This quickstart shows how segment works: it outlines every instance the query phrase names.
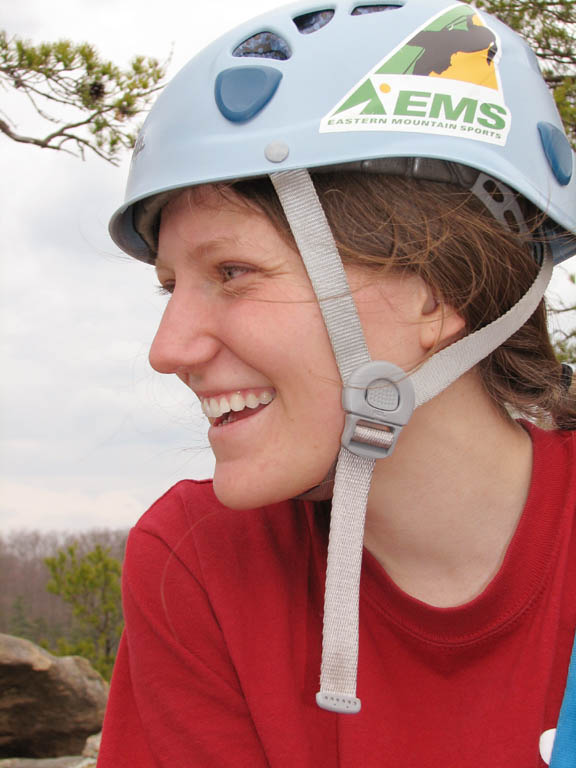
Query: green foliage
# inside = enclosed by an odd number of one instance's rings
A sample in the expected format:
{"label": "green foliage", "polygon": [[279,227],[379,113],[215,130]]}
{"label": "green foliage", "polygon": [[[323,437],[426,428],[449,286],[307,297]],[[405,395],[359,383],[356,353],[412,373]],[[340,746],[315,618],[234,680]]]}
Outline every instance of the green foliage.
{"label": "green foliage", "polygon": [[[560,300],[558,304],[552,307],[549,311],[554,320],[552,334],[552,340],[558,361],[569,363],[574,366],[576,365],[576,328],[573,327],[567,330],[568,326],[568,322],[559,322],[563,316],[567,316],[573,319],[576,308],[576,304],[570,304]],[[571,274],[566,276],[568,281],[574,285],[576,284],[576,275]]]}
{"label": "green foliage", "polygon": [[560,362],[565,362],[574,365],[576,364],[576,331],[560,338],[556,338],[554,342],[554,346],[556,354]]}
{"label": "green foliage", "polygon": [[17,595],[12,603],[9,619],[9,633],[27,639],[32,639],[34,633],[32,621],[29,618],[29,610],[22,595]]}
{"label": "green foliage", "polygon": [[153,95],[162,85],[165,69],[157,60],[140,56],[133,59],[128,69],[122,70],[111,62],[102,59],[94,47],[87,43],[75,44],[68,40],[35,44],[17,37],[9,37],[5,31],[0,30],[0,86],[17,92],[26,98],[38,115],[54,127],[44,136],[28,136],[17,134],[8,120],[0,120],[0,131],[13,140],[46,148],[66,151],[84,157],[87,149],[113,163],[117,162],[120,150],[133,147],[137,131],[130,126],[131,121],[147,107]]}
{"label": "green foliage", "polygon": [[57,653],[81,655],[89,659],[97,670],[109,680],[122,629],[121,590],[120,578],[121,562],[109,555],[109,550],[99,545],[82,556],[78,556],[78,547],[74,544],[58,552],[56,556],[44,559],[51,576],[47,586],[48,591],[59,596],[71,606],[75,623],[71,637],[58,640]]}
{"label": "green foliage", "polygon": [[47,648],[57,642],[57,638],[62,630],[59,625],[49,624],[43,616],[37,616],[33,617],[33,611],[27,600],[24,596],[19,594],[12,601],[10,608],[6,630],[9,634],[27,639],[35,643]]}
{"label": "green foliage", "polygon": [[494,15],[523,36],[534,50],[538,56],[543,74],[553,93],[567,132],[576,148],[576,3],[572,0],[475,0],[474,5]]}

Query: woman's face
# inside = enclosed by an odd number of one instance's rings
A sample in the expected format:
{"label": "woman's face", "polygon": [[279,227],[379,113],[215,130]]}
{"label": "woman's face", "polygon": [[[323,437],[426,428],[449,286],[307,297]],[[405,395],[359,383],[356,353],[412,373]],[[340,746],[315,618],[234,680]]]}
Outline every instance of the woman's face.
{"label": "woman's face", "polygon": [[[340,402],[341,390],[340,378],[319,309],[299,254],[283,239],[268,219],[242,202],[226,200],[213,188],[206,187],[182,193],[163,210],[157,264],[158,279],[170,297],[150,353],[151,366],[161,373],[175,373],[199,397],[211,423],[208,436],[216,458],[214,489],[220,501],[233,508],[249,508],[290,498],[321,482],[337,456],[344,417]],[[358,269],[347,269],[372,357],[389,360],[408,369],[422,358],[415,307],[423,303],[425,290],[418,278],[377,279]]]}

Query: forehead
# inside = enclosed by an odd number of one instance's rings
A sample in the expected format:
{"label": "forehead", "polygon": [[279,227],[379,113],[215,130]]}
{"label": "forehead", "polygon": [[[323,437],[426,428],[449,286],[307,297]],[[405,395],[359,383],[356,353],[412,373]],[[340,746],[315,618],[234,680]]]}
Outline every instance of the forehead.
{"label": "forehead", "polygon": [[210,246],[231,247],[267,254],[283,252],[288,245],[267,215],[253,202],[244,198],[230,187],[224,188],[210,185],[189,188],[175,194],[161,211],[158,251],[156,266],[163,265],[180,249],[189,253]]}
{"label": "forehead", "polygon": [[229,213],[240,216],[253,215],[264,215],[256,206],[236,192],[232,186],[212,185],[202,185],[175,192],[161,211],[161,222],[170,217],[175,213],[185,211],[191,214],[196,212]]}

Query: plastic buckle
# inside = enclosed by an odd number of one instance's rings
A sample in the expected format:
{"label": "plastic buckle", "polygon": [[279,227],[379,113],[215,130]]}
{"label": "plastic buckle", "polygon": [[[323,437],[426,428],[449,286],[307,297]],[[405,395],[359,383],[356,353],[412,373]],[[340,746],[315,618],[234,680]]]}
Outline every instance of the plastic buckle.
{"label": "plastic buckle", "polygon": [[401,430],[408,422],[414,410],[415,404],[415,394],[412,382],[404,370],[393,364],[385,361],[371,361],[354,370],[343,389],[342,402],[346,415],[345,425],[341,440],[342,445],[356,455],[375,459],[387,457],[393,450]]}

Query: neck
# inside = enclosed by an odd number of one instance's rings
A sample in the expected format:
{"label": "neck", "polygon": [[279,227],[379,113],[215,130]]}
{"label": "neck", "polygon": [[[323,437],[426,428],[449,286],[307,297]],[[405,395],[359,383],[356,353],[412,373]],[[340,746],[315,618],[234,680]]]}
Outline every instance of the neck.
{"label": "neck", "polygon": [[366,522],[365,546],[379,561],[399,587],[414,597],[436,606],[452,606],[467,602],[481,592],[497,572],[524,508],[531,477],[532,451],[530,438],[522,428],[495,407],[485,392],[474,372],[463,377],[440,395],[418,409],[400,437],[394,453],[385,460],[377,461],[369,497]]}

